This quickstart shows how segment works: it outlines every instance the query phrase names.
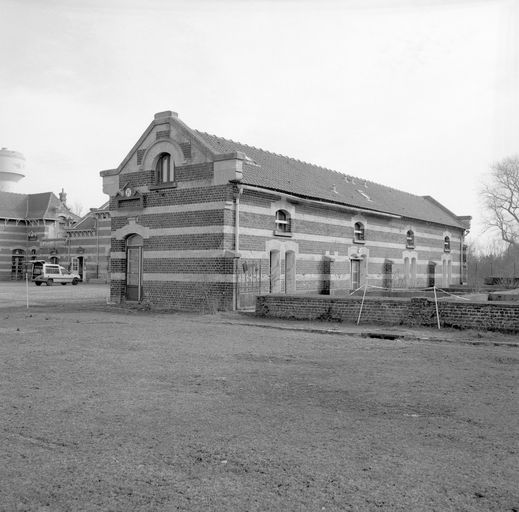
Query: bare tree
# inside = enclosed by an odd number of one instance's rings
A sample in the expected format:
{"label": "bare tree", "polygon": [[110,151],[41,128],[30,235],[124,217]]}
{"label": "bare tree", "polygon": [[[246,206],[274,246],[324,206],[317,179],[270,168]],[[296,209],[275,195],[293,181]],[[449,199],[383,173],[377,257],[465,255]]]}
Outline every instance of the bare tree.
{"label": "bare tree", "polygon": [[84,216],[83,215],[83,209],[84,211],[83,205],[79,202],[76,201],[70,208],[70,211],[76,215],[80,217]]}
{"label": "bare tree", "polygon": [[488,227],[493,227],[499,230],[502,240],[514,247],[519,247],[519,155],[508,157],[493,165],[491,169],[489,182],[483,186],[482,193],[484,204],[488,214],[486,220]]}

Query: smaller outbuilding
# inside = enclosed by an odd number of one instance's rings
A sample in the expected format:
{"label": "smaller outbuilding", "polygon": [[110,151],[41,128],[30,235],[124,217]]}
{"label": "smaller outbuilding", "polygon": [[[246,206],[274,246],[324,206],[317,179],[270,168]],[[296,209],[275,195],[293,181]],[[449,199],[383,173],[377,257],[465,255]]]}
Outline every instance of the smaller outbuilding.
{"label": "smaller outbuilding", "polygon": [[83,282],[100,283],[107,283],[109,279],[108,271],[110,262],[110,231],[111,227],[109,207],[108,202],[98,208],[93,208],[72,227],[66,229],[66,233],[71,271],[77,273]]}

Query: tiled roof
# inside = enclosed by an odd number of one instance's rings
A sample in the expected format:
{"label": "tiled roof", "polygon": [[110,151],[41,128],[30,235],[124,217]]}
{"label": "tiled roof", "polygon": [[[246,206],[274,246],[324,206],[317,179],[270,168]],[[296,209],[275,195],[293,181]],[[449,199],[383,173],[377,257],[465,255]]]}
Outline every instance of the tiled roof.
{"label": "tiled roof", "polygon": [[53,193],[49,192],[37,194],[22,194],[0,191],[0,218],[23,219],[33,219],[54,218],[57,214],[50,208],[59,206],[59,201]]}
{"label": "tiled roof", "polygon": [[76,225],[71,228],[67,229],[67,231],[74,231],[89,230],[94,229],[96,224],[96,220],[94,214],[96,212],[105,211],[109,211],[109,202],[106,202],[100,207],[96,209],[92,209],[87,213],[78,221]]}
{"label": "tiled roof", "polygon": [[54,194],[50,192],[45,193],[29,194],[29,213],[28,218],[54,218],[56,215],[56,209],[60,206],[60,202]]}
{"label": "tiled roof", "polygon": [[242,152],[254,163],[245,163],[243,167],[243,183],[314,199],[323,200],[359,208],[392,214],[412,219],[417,219],[462,228],[466,227],[454,214],[431,198],[412,194],[315,165],[205,133],[196,131],[199,136],[217,153],[223,154],[238,151]]}
{"label": "tiled roof", "polygon": [[0,191],[0,218],[9,218],[22,219],[27,216],[28,206],[28,195]]}
{"label": "tiled roof", "polygon": [[23,194],[0,191],[0,218],[7,219],[42,219],[55,220],[59,215],[63,215],[68,218],[75,220],[78,218],[64,205],[61,202],[54,193],[48,192],[33,194]]}
{"label": "tiled roof", "polygon": [[95,223],[96,221],[94,216],[90,212],[80,220],[76,225],[71,228],[67,229],[67,231],[75,231],[90,230],[95,228]]}

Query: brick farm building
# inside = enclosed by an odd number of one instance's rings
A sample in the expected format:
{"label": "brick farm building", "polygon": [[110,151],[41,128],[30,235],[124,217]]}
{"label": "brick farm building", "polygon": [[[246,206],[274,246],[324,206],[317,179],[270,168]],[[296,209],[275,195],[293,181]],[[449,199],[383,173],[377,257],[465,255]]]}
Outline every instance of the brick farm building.
{"label": "brick farm building", "polygon": [[257,294],[280,293],[301,293],[344,294],[365,284],[397,288],[459,285],[465,281],[464,238],[470,226],[470,217],[458,217],[431,197],[414,195],[277,154],[194,130],[185,125],[174,112],[166,111],[157,114],[117,169],[102,171],[103,189],[110,197],[111,237],[111,297],[114,302],[146,300],[151,303],[186,310],[247,308],[253,306]]}

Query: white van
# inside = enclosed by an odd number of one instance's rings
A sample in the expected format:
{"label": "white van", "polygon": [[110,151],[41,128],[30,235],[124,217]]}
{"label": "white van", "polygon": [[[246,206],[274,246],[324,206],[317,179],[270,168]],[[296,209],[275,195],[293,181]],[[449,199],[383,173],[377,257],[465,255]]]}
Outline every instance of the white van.
{"label": "white van", "polygon": [[45,282],[47,286],[51,286],[55,283],[60,283],[65,286],[68,283],[72,283],[72,285],[77,285],[81,279],[77,273],[70,273],[63,267],[57,264],[46,263],[43,261],[33,261],[32,277],[32,281],[38,286]]}

